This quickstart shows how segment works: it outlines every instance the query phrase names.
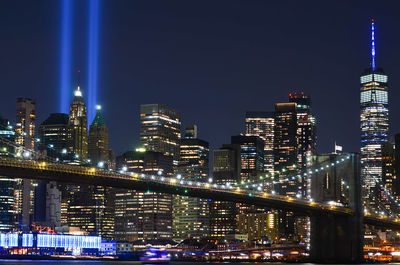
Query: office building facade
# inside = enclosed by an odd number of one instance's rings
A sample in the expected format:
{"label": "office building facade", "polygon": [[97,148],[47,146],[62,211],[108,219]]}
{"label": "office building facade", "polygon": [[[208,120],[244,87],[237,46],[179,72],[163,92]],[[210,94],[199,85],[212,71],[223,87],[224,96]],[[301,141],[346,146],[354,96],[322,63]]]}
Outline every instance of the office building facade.
{"label": "office building facade", "polygon": [[[32,99],[24,98],[17,98],[16,105],[16,114],[15,137],[15,143],[29,150],[34,150],[35,146],[36,109],[36,103]],[[20,206],[18,207],[19,215],[23,229],[29,229],[29,226],[33,219],[34,209],[34,192],[33,185],[34,181],[27,179],[23,179],[16,195],[16,199]],[[23,158],[29,158],[33,156],[33,152],[28,151],[18,154],[25,157]]]}
{"label": "office building facade", "polygon": [[[118,241],[127,241],[132,242],[138,240],[172,239],[172,199],[170,194],[155,193],[150,191],[145,192],[125,189],[117,189],[115,197],[115,239]],[[159,152],[145,151],[139,149],[136,151],[129,151],[118,157],[117,158],[117,169],[135,173],[152,175],[156,177],[168,176],[172,176],[173,170],[173,160],[172,156],[166,156]]]}
{"label": "office building facade", "polygon": [[382,146],[388,141],[389,123],[388,94],[388,78],[383,69],[375,66],[375,37],[374,33],[375,27],[373,20],[371,27],[372,35],[372,62],[370,67],[364,71],[360,78],[361,85],[360,94],[360,102],[361,112],[360,117],[361,139],[361,174],[363,182],[363,196],[366,204],[374,208],[376,204],[374,198],[373,190],[377,183],[382,181]]}
{"label": "office building facade", "polygon": [[249,111],[245,115],[246,136],[258,136],[263,140],[264,144],[264,171],[270,174],[274,173],[274,138],[274,112]]}
{"label": "office building facade", "polygon": [[[209,235],[209,200],[184,196],[174,196],[173,201],[173,235],[175,240],[182,240],[188,238],[193,238],[198,239],[206,237]],[[177,172],[184,179],[194,181],[207,182],[209,174],[209,146],[208,142],[197,138],[197,125],[187,126],[185,130],[185,137],[180,140],[180,155]]]}
{"label": "office building facade", "polygon": [[[216,184],[223,185],[232,184],[238,182],[240,178],[241,169],[240,165],[241,161],[240,156],[240,145],[228,144],[224,144],[221,148],[213,151],[214,158],[213,161],[213,180]],[[227,235],[235,234],[237,231],[236,217],[238,212],[235,203],[212,200],[210,206],[210,236],[217,240],[224,240]]]}

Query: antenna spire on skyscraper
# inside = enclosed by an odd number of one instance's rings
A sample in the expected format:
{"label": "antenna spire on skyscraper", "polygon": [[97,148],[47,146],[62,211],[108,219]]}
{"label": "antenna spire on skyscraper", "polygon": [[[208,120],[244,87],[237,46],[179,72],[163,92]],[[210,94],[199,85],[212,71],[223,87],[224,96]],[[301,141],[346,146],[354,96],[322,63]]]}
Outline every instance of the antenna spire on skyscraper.
{"label": "antenna spire on skyscraper", "polygon": [[371,66],[373,71],[375,71],[375,53],[376,55],[375,48],[375,34],[374,36],[375,29],[374,25],[375,21],[374,18],[372,18],[371,23],[371,50],[372,64]]}

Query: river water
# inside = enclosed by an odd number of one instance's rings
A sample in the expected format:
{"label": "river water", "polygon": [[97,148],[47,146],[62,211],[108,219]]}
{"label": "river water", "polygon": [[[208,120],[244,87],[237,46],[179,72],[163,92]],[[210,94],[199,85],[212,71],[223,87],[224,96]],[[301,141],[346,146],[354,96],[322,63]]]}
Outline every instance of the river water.
{"label": "river water", "polygon": [[[0,260],[0,265],[4,264],[5,265],[40,265],[44,264],[53,265],[114,265],[112,264],[121,265],[141,265],[141,261],[99,261],[95,261],[63,260],[42,260],[44,261],[38,260],[13,260]],[[263,264],[289,265],[285,263],[249,262],[243,262],[241,263],[237,262],[233,263],[227,262],[221,262],[221,265],[230,265],[228,264],[237,265],[244,265],[259,264]],[[216,263],[194,262],[170,262],[169,265],[203,265],[218,264]],[[306,265],[314,265],[311,263],[307,263]],[[294,264],[292,263],[289,264],[292,265]],[[328,264],[323,264],[326,265]]]}

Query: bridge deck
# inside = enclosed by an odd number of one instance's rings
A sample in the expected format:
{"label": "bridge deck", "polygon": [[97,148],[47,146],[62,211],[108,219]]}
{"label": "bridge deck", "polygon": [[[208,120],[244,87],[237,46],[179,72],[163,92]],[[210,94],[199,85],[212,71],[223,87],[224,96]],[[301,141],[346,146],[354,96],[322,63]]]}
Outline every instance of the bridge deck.
{"label": "bridge deck", "polygon": [[[174,178],[152,176],[150,179],[144,178],[137,174],[121,174],[117,172],[102,169],[56,163],[42,162],[34,160],[20,160],[2,157],[0,160],[0,176],[15,178],[25,178],[50,181],[54,181],[75,184],[85,184],[106,186],[125,189],[129,189],[146,192],[146,191],[157,192],[194,197],[254,205],[266,208],[277,209],[287,211],[292,211],[299,215],[305,215],[309,216],[314,215],[328,214],[341,215],[353,215],[352,210],[348,208],[303,200],[285,196],[274,195],[260,192],[245,190],[230,190],[218,188],[213,188],[213,184],[193,182],[193,185],[182,185]],[[395,220],[365,216],[364,223],[376,226],[382,226],[400,230],[400,223]]]}

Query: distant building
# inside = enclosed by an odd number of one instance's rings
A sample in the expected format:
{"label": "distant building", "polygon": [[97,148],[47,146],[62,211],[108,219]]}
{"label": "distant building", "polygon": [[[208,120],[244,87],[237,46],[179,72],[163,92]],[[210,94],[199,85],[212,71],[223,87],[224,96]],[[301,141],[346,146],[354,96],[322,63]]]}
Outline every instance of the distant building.
{"label": "distant building", "polygon": [[[25,148],[30,150],[34,150],[35,146],[35,137],[36,115],[36,103],[32,99],[24,98],[17,98],[16,105],[16,115],[15,138],[15,142],[19,145]],[[29,229],[28,228],[33,218],[34,208],[34,192],[33,185],[34,181],[27,179],[23,179],[21,188],[19,190],[16,195],[18,203],[21,205],[18,209],[21,223],[25,229]],[[30,151],[26,151],[19,155],[25,156],[26,159],[33,155]]]}
{"label": "distant building", "polygon": [[[215,183],[221,185],[233,184],[239,181],[240,177],[240,145],[230,144],[224,144],[222,148],[214,150],[213,171],[213,178]],[[224,240],[227,235],[236,233],[236,217],[237,213],[236,204],[231,202],[216,201],[212,200],[210,208],[210,237],[220,240]]]}
{"label": "distant building", "polygon": [[108,130],[103,118],[101,114],[101,107],[97,105],[97,111],[94,119],[89,129],[88,146],[88,156],[90,160],[92,165],[97,165],[100,163],[105,163],[110,168],[114,167],[114,163],[113,151],[109,149],[109,139]]}
{"label": "distant building", "polygon": [[[77,185],[66,185],[62,184],[62,223],[72,227],[77,227],[91,235],[100,235],[107,239],[113,239],[114,235],[113,208],[113,189],[100,186],[83,184]],[[88,146],[87,123],[86,109],[80,88],[77,88],[70,110],[69,124],[71,131],[70,151],[76,156],[80,163],[88,163]],[[100,113],[98,112],[91,127],[92,131],[91,137],[92,145],[91,154],[94,155],[100,154],[104,147],[108,148],[108,135],[106,131],[105,125]],[[98,141],[102,141],[102,145],[97,145]]]}
{"label": "distant building", "polygon": [[39,125],[38,130],[39,141],[38,146],[39,151],[44,152],[46,156],[57,158],[61,160],[67,155],[71,134],[69,124],[69,118],[68,114],[60,113],[52,113],[46,120]]}
{"label": "distant building", "polygon": [[[182,240],[188,238],[188,237],[198,239],[209,236],[209,204],[208,200],[184,196],[174,196],[173,201],[173,235],[175,240]],[[180,156],[177,171],[177,173],[181,175],[183,179],[188,180],[205,182],[208,181],[209,169],[209,146],[208,142],[197,138],[197,125],[187,126],[185,132],[185,137],[180,140]]]}
{"label": "distant building", "polygon": [[245,118],[246,128],[246,136],[258,136],[263,140],[264,144],[264,171],[270,174],[274,173],[274,138],[274,112],[256,111],[248,111]]}
{"label": "distant building", "polygon": [[34,149],[35,145],[35,137],[36,115],[36,103],[32,99],[24,98],[17,98],[16,105],[16,111],[15,142],[18,144],[23,146],[28,149]]}
{"label": "distant building", "polygon": [[[23,180],[6,177],[0,177],[0,232],[8,232],[12,231],[18,227],[18,221],[16,213],[19,207],[16,195],[18,192],[18,185]],[[15,132],[9,121],[0,116],[0,137],[10,142],[14,142],[15,138]],[[12,157],[14,156],[14,152],[13,148],[9,145],[0,142],[0,156]]]}
{"label": "distant building", "polygon": [[251,212],[238,215],[238,227],[237,229],[239,234],[247,234],[247,239],[252,242],[254,241],[258,241],[266,237],[267,237],[271,240],[277,240],[278,234],[278,221],[277,214],[273,212]]}
{"label": "distant building", "polygon": [[161,104],[149,104],[145,105],[141,105],[140,112],[140,119],[141,123],[140,132],[140,144],[148,151],[162,152],[165,155],[172,156],[174,160],[174,165],[178,165],[179,153],[179,141],[181,137],[181,116],[179,111]]}
{"label": "distant building", "polygon": [[[316,153],[317,144],[316,123],[316,119],[313,115],[311,111],[312,107],[311,97],[303,92],[299,93],[295,92],[289,94],[289,101],[296,103],[297,113],[297,134],[298,166],[298,172],[305,172],[310,165],[310,157]],[[309,187],[307,190],[307,178],[303,173],[301,181],[299,184],[302,185],[301,189],[301,193],[302,197],[306,198],[309,192]]]}
{"label": "distant building", "polygon": [[361,85],[360,94],[360,102],[361,112],[360,117],[361,139],[361,174],[363,181],[363,196],[366,204],[373,208],[377,208],[376,195],[373,191],[375,186],[382,181],[382,145],[388,141],[389,123],[388,94],[388,77],[384,72],[382,68],[377,68],[375,64],[374,22],[372,22],[372,61],[371,66],[364,71],[360,78]]}
{"label": "distant building", "polygon": [[[179,143],[181,136],[181,123],[180,112],[167,106],[159,104],[147,104],[140,107],[140,142],[141,146],[147,153],[148,161],[152,160],[156,164],[143,166],[143,172],[148,174],[156,167],[160,168],[159,172],[155,172],[155,176],[160,177],[172,174],[178,165],[179,157]],[[146,209],[147,213],[146,218],[153,218],[153,221],[150,220],[145,222],[145,231],[144,239],[172,239],[172,195],[159,193],[146,193],[146,200],[141,209]],[[171,158],[171,165],[161,165],[161,163],[169,163],[169,158]],[[160,218],[154,218],[156,216]]]}
{"label": "distant building", "polygon": [[394,135],[394,163],[394,174],[392,187],[393,193],[399,201],[400,197],[400,133],[398,133]]}
{"label": "distant building", "polygon": [[283,181],[281,185],[278,189],[279,194],[286,195],[295,196],[299,191],[302,186],[296,180],[284,181],[289,174],[296,174],[298,163],[298,151],[297,128],[297,108],[296,103],[275,103],[275,119],[274,142],[274,168],[278,175],[278,179],[274,179],[277,181]]}
{"label": "distant building", "polygon": [[[68,114],[60,113],[52,113],[46,120],[39,125],[38,130],[39,141],[38,144],[38,150],[44,155],[62,161],[68,158],[68,153],[71,135],[69,124],[69,118]],[[37,181],[37,185],[35,188],[35,206],[34,221],[55,227],[61,226],[61,201],[62,199],[61,192],[56,182]]]}
{"label": "distant building", "polygon": [[259,176],[264,173],[264,143],[260,137],[256,136],[247,136],[240,135],[236,136],[231,136],[231,144],[240,146],[240,169],[241,167],[240,176],[240,180],[253,182],[259,180]]}
{"label": "distant building", "polygon": [[81,161],[85,163],[88,155],[88,143],[87,120],[87,115],[86,108],[79,85],[78,88],[74,93],[73,103],[70,106],[69,125],[71,129],[71,136],[70,151]]}
{"label": "distant building", "polygon": [[[117,189],[115,199],[115,239],[118,241],[125,241],[132,242],[137,240],[168,239],[172,238],[172,204],[171,195],[167,194],[150,192],[140,192],[133,190],[121,189]],[[121,156],[117,157],[117,169],[140,174],[142,173],[155,176],[156,177],[171,176],[173,172],[173,160],[172,156],[167,156],[157,152],[140,150],[136,151],[130,151],[125,153]]]}

